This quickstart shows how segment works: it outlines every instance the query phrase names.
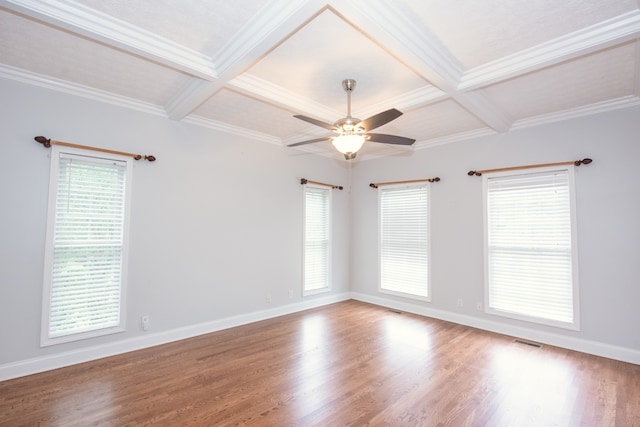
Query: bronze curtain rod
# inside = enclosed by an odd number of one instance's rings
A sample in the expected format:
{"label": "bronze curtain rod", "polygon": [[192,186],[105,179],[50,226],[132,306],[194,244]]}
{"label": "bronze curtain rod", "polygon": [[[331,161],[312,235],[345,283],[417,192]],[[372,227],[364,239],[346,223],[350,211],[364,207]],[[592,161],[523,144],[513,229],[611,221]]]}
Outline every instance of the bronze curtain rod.
{"label": "bronze curtain rod", "polygon": [[43,136],[37,136],[33,138],[36,142],[43,144],[44,147],[49,148],[53,145],[67,146],[68,147],[84,149],[101,152],[121,155],[133,157],[136,160],[144,159],[152,162],[156,160],[155,156],[151,155],[143,155],[132,153],[118,151],[76,144],[48,139]]}
{"label": "bronze curtain rod", "polygon": [[572,161],[542,164],[537,164],[520,166],[500,168],[483,170],[472,170],[467,173],[467,175],[472,176],[480,176],[484,173],[498,172],[505,171],[524,169],[534,168],[541,167],[548,167],[557,166],[572,165],[579,166],[583,164],[587,165],[588,164],[592,163],[593,160],[589,158],[585,158],[581,160]]}
{"label": "bronze curtain rod", "polygon": [[310,183],[323,186],[331,187],[332,189],[336,189],[343,190],[343,186],[341,186],[330,184],[315,181],[304,179],[306,178],[301,178],[300,183],[303,185]]}
{"label": "bronze curtain rod", "polygon": [[411,180],[399,181],[391,182],[387,182],[371,183],[368,185],[372,188],[377,188],[382,185],[404,184],[405,183],[427,182],[433,183],[434,182],[438,182],[441,180],[438,176],[434,178],[425,179]]}

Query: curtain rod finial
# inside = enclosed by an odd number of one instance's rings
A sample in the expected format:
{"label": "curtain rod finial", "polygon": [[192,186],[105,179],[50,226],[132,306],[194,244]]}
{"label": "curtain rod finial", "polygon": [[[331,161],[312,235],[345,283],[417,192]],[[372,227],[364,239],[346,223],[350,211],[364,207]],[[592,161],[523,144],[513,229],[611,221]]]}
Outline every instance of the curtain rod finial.
{"label": "curtain rod finial", "polygon": [[39,143],[43,144],[44,147],[49,148],[51,147],[51,140],[43,136],[37,136],[33,139]]}
{"label": "curtain rod finial", "polygon": [[149,162],[153,162],[156,161],[156,157],[152,155],[145,155],[145,159],[149,161]]}
{"label": "curtain rod finial", "polygon": [[368,185],[372,188],[378,188],[378,184],[377,186],[375,183],[371,183]]}

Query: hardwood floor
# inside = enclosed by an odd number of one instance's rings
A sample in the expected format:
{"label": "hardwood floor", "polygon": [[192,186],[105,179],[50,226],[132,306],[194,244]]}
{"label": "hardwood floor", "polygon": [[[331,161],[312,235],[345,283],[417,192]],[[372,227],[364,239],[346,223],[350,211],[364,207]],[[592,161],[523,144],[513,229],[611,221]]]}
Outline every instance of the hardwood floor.
{"label": "hardwood floor", "polygon": [[283,426],[640,426],[640,366],[547,346],[540,349],[512,342],[512,338],[450,323],[394,311],[355,301],[349,301],[194,338],[0,383],[0,426],[81,426],[98,425],[121,426],[219,426],[236,425]]}

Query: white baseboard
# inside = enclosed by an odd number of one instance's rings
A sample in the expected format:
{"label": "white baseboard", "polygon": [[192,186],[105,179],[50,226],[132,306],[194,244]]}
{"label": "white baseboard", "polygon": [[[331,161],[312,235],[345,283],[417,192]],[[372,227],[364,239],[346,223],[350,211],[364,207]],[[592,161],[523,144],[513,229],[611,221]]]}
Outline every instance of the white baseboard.
{"label": "white baseboard", "polygon": [[354,292],[350,293],[352,299],[398,310],[451,322],[509,336],[590,354],[640,365],[640,350],[606,344],[601,342],[593,341],[512,325],[489,319],[477,317],[426,307],[417,303],[396,301],[382,296],[375,296]]}
{"label": "white baseboard", "polygon": [[341,293],[332,295],[315,297],[296,303],[277,307],[270,309],[216,320],[161,332],[147,334],[106,344],[92,346],[80,349],[0,365],[0,381],[11,379],[85,362],[180,340],[276,317],[351,299],[349,293]]}

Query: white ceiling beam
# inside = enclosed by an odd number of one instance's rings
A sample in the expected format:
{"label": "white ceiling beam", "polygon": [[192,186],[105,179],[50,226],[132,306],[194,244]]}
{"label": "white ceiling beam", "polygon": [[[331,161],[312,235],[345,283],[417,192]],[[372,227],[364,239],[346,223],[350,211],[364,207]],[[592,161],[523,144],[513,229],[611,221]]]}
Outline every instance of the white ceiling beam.
{"label": "white ceiling beam", "polygon": [[418,25],[408,17],[400,13],[397,7],[391,2],[379,0],[355,0],[348,2],[335,0],[330,3],[337,14],[367,35],[380,47],[415,71],[436,86],[444,90],[449,87],[456,88],[463,72],[463,67],[449,52],[443,44],[428,29]]}
{"label": "white ceiling beam", "polygon": [[338,118],[343,116],[345,112],[339,112],[313,100],[299,95],[282,87],[255,76],[248,73],[245,73],[228,82],[228,86],[242,93],[291,111],[294,111],[299,114],[303,114],[332,123]]}
{"label": "white ceiling beam", "polygon": [[211,58],[199,52],[113,17],[70,0],[0,0],[0,6],[18,13],[85,37],[98,42],[161,64],[199,78],[213,80],[217,78],[217,73],[213,62]]}
{"label": "white ceiling beam", "polygon": [[463,67],[428,29],[419,25],[403,14],[391,3],[380,0],[353,0],[354,7],[335,0],[332,4],[342,16],[374,40],[391,54],[446,94],[470,113],[497,132],[504,132],[510,129],[513,120],[501,110],[479,94],[467,94],[458,92],[458,86],[463,74]]}
{"label": "white ceiling beam", "polygon": [[196,109],[205,101],[232,79],[239,75],[285,40],[299,28],[315,17],[323,10],[324,4],[321,0],[271,0],[242,27],[214,59],[217,66],[218,80],[212,84],[192,84],[188,96],[181,95],[167,107],[167,112],[170,118],[177,120],[181,119]]}
{"label": "white ceiling beam", "polygon": [[612,46],[620,44],[639,37],[640,33],[640,10],[635,10],[557,38],[525,50],[471,69],[463,74],[458,89],[464,91],[469,91],[493,84],[562,62],[570,60]]}

